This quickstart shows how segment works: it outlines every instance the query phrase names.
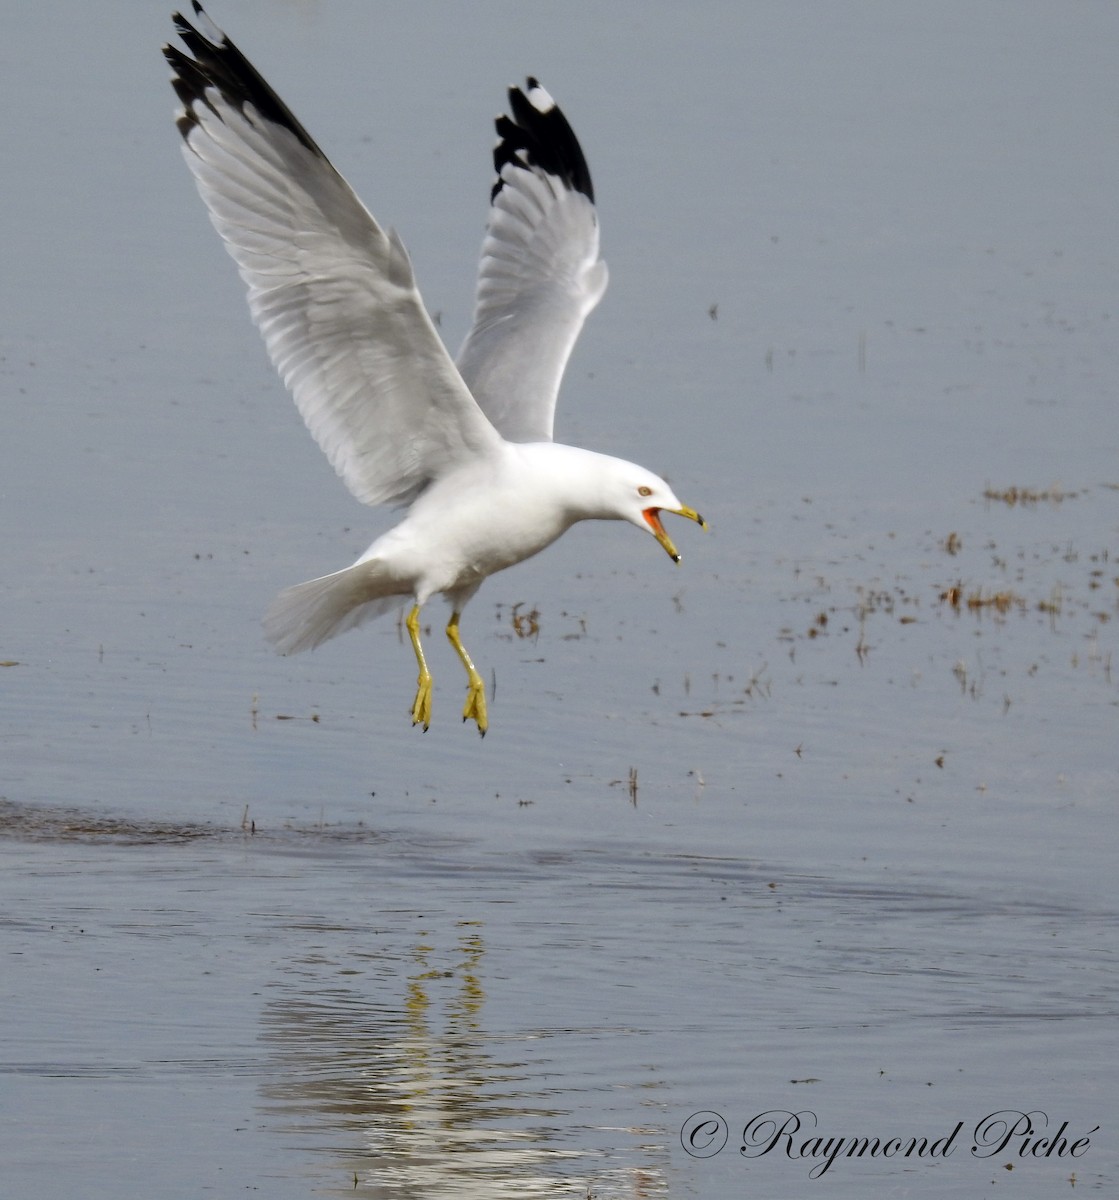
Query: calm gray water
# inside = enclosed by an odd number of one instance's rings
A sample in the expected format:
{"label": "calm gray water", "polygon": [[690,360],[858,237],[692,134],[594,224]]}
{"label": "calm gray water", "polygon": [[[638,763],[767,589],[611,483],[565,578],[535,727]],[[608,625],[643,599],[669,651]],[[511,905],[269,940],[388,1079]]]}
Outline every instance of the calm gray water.
{"label": "calm gray water", "polygon": [[[393,518],[355,505],[303,429],[247,319],[241,288],[180,162],[160,44],[171,32],[162,4],[62,2],[10,12],[0,59],[6,197],[0,208],[0,528],[4,549],[0,643],[0,1164],[4,1194],[51,1198],[352,1195],[374,1197],[929,1197],[1111,1195],[1119,1175],[1119,998],[1116,945],[1119,447],[1114,198],[1119,192],[1118,10],[1107,4],[564,5],[213,2],[209,11],[254,59],[382,220],[399,228],[451,344],[465,332],[489,184],[490,123],[507,84],[537,73],[576,124],[595,175],[612,286],[581,340],[561,402],[560,436],[661,469],[714,528],[675,528],[681,567],[627,527],[587,527],[484,588],[463,619],[464,639],[495,690],[487,739],[459,723],[463,678],[431,608],[436,717],[426,736],[409,726],[415,661],[391,618],[294,660],[270,655],[258,618],[278,588],[346,564]],[[827,1139],[880,1139],[828,1163]]]}

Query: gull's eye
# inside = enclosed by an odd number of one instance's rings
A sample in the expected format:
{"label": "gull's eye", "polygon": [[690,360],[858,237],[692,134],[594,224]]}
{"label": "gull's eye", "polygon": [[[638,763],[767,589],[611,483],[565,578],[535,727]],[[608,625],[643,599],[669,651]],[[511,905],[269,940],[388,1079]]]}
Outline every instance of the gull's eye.
{"label": "gull's eye", "polygon": [[652,489],[647,486],[643,485],[637,488],[638,496],[645,497],[652,495]]}

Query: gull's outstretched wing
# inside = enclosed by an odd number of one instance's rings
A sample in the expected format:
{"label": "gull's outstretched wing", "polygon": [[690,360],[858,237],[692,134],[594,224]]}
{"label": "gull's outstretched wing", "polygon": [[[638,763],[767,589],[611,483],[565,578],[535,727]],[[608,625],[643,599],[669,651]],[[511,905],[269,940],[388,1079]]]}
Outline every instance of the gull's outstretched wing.
{"label": "gull's outstretched wing", "polygon": [[599,259],[599,233],[589,170],[575,134],[549,94],[531,77],[525,90],[509,89],[510,112],[495,121],[500,139],[493,154],[498,175],[480,265],[473,327],[458,356],[458,369],[481,407],[500,433],[511,441],[551,440],[556,399],[564,369],[583,322],[603,294],[607,281],[606,264]]}
{"label": "gull's outstretched wing", "polygon": [[250,310],[306,424],[351,492],[364,503],[406,503],[450,466],[493,450],[501,440],[467,389],[425,311],[405,249],[394,233],[385,233],[269,85],[195,2],[193,8],[203,32],[175,14],[176,29],[193,58],[171,46],[163,48],[183,110],[178,119],[185,157],[214,223],[247,284]]}

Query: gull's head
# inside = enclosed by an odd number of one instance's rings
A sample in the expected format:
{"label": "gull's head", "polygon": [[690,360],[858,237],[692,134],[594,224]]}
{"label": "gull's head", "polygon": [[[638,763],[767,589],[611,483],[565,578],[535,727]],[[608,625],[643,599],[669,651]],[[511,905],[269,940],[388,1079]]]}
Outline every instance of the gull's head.
{"label": "gull's head", "polygon": [[664,528],[661,517],[664,512],[688,518],[707,530],[707,524],[695,510],[682,504],[665,481],[647,470],[628,463],[621,463],[617,479],[618,489],[615,493],[618,505],[617,516],[652,534],[674,562],[680,562],[680,556]]}

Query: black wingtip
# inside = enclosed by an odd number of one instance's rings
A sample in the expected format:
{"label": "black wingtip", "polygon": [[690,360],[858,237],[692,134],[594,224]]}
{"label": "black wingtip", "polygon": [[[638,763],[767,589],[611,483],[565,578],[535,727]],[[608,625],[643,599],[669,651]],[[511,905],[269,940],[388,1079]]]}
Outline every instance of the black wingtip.
{"label": "black wingtip", "polygon": [[[501,191],[502,173],[505,166],[534,167],[561,180],[570,189],[584,194],[593,204],[594,192],[589,169],[579,141],[565,116],[534,76],[528,76],[525,88],[511,87],[508,91],[510,113],[499,115],[494,124],[500,139],[494,150],[494,165],[498,176],[491,193],[491,201]],[[533,92],[538,100],[548,99],[544,108],[533,102]]]}
{"label": "black wingtip", "polygon": [[323,158],[322,151],[284,103],[251,63],[225,34],[215,26],[198,0],[193,0],[192,6],[195,18],[207,28],[205,34],[178,12],[173,13],[172,19],[176,32],[193,58],[175,46],[165,45],[162,52],[174,72],[172,84],[183,106],[183,113],[177,120],[178,129],[186,139],[198,122],[194,107],[199,103],[206,103],[205,93],[208,88],[215,88],[227,103],[241,110],[249,104],[265,119],[290,131],[308,150]]}

